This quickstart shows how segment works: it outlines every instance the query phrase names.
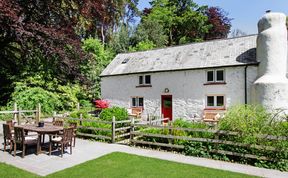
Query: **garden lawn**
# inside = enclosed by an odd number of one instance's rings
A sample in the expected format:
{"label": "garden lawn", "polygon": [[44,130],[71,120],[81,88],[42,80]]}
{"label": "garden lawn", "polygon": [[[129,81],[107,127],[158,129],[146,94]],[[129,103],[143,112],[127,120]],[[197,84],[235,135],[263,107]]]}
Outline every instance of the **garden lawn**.
{"label": "garden lawn", "polygon": [[[226,177],[253,177],[244,174],[236,173],[225,171],[196,166],[185,164],[178,163],[156,159],[117,152],[115,152],[93,160],[89,161],[67,169],[45,176],[48,178],[52,178],[57,177],[61,178],[66,177],[73,178],[73,177],[77,178],[104,177],[138,177],[182,177],[217,177],[221,178]],[[13,177],[22,177],[37,177],[36,175],[3,163],[0,163],[0,177],[6,178]]]}

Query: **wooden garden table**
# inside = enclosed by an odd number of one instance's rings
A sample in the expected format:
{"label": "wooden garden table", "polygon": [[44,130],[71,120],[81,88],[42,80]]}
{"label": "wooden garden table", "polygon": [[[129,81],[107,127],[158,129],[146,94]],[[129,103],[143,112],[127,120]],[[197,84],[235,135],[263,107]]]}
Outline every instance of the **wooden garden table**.
{"label": "wooden garden table", "polygon": [[18,126],[24,128],[24,131],[28,131],[37,132],[38,136],[37,149],[37,155],[42,152],[41,149],[41,137],[45,135],[46,134],[54,134],[60,132],[58,131],[63,131],[63,127],[59,126],[53,126],[55,125],[44,123],[46,124],[42,127],[37,127],[39,126],[35,124],[25,125]]}

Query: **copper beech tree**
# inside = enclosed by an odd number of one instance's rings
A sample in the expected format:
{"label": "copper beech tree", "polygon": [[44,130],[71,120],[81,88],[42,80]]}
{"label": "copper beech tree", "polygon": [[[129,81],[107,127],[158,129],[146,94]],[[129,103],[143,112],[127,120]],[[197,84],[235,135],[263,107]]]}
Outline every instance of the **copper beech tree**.
{"label": "copper beech tree", "polygon": [[0,90],[0,103],[8,99],[10,94],[13,89],[12,83],[28,75],[33,75],[33,73],[42,73],[46,77],[51,76],[50,79],[57,78],[61,83],[72,82],[78,79],[79,82],[88,81],[81,74],[81,65],[88,57],[83,51],[81,45],[81,40],[89,36],[98,37],[104,41],[107,40],[108,31],[110,31],[118,25],[120,19],[124,19],[125,11],[125,7],[136,7],[132,4],[138,1],[128,1],[122,0],[118,1],[112,0],[62,0],[58,1],[52,0],[0,0],[0,81],[1,85]]}

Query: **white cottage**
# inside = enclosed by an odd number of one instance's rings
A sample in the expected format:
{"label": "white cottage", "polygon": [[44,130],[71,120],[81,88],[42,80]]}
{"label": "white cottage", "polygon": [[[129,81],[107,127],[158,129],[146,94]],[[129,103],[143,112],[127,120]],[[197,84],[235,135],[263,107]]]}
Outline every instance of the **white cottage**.
{"label": "white cottage", "polygon": [[102,81],[101,86],[102,98],[107,100],[114,106],[119,106],[129,108],[139,108],[143,109],[143,115],[155,115],[167,117],[171,119],[180,118],[190,118],[201,117],[205,111],[217,111],[226,110],[229,106],[237,104],[254,103],[259,103],[271,108],[283,108],[288,109],[288,81],[286,77],[287,63],[287,33],[285,24],[286,16],[280,13],[266,13],[258,24],[259,34],[236,38],[216,40],[185,45],[132,53],[118,54],[115,58],[101,74]]}

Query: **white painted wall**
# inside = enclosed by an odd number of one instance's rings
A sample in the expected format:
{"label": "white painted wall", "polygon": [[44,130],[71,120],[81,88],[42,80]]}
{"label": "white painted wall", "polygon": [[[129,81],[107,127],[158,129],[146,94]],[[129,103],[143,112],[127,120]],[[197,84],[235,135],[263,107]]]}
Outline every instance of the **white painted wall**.
{"label": "white painted wall", "polygon": [[[152,87],[135,88],[138,86],[138,75],[128,75],[104,77],[102,79],[101,88],[102,98],[110,101],[110,106],[119,106],[129,108],[131,107],[131,97],[136,96],[144,97],[144,113],[160,116],[161,108],[161,95],[164,95],[164,89],[169,88],[170,92],[165,94],[172,95],[173,105],[173,119],[178,118],[193,118],[194,114],[201,116],[206,104],[206,95],[213,94],[225,94],[226,106],[228,107],[235,104],[244,104],[244,66],[240,67],[231,67],[225,68],[225,74],[226,84],[222,85],[204,85],[206,82],[206,70],[192,70],[182,71],[166,72],[150,73]],[[257,74],[257,67],[253,66],[248,66],[247,73],[248,101],[250,101],[251,84],[255,81]]]}
{"label": "white painted wall", "polygon": [[284,109],[288,114],[288,80],[286,76],[287,68],[287,31],[285,23],[286,23],[286,15],[281,13],[267,13],[262,17],[258,23],[259,34],[257,40],[257,60],[260,61],[258,72],[258,78],[255,82],[253,86],[253,103],[261,104],[266,107],[270,109]]}

